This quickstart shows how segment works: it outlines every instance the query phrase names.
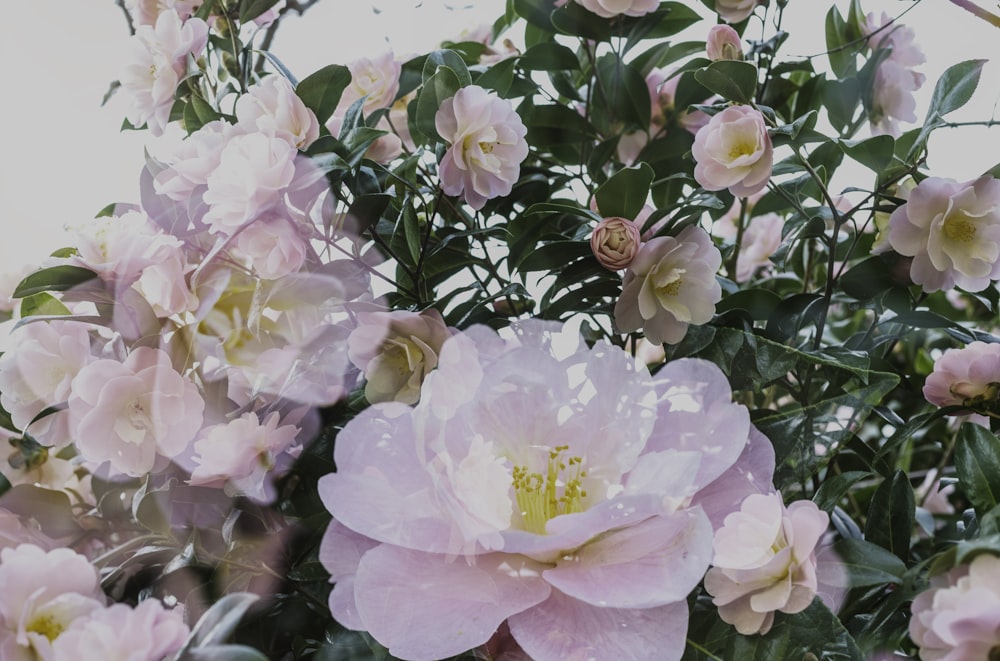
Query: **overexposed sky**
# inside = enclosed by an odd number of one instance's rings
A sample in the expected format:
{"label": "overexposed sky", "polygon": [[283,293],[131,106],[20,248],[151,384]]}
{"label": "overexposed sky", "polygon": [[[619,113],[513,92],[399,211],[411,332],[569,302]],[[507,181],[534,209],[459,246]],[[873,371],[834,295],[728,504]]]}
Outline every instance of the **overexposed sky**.
{"label": "overexposed sky", "polygon": [[[119,131],[124,112],[123,97],[113,98],[106,108],[99,107],[102,97],[123,66],[128,36],[125,19],[113,0],[61,0],[57,2],[9,2],[0,25],[0,55],[5,66],[3,101],[0,114],[5,129],[0,166],[0,216],[4,232],[0,241],[0,272],[24,262],[37,261],[67,242],[60,237],[62,225],[84,222],[110,202],[136,202],[145,133]],[[399,55],[426,52],[445,39],[455,39],[462,30],[493,20],[505,7],[503,0],[322,0],[301,19],[290,16],[283,25],[272,49],[300,79],[331,61],[341,63],[391,47]],[[943,0],[923,0],[902,21],[914,28],[929,59],[921,69],[929,78],[918,96],[920,109],[925,108],[936,79],[948,65],[964,59],[991,58],[998,60],[987,64],[971,109],[955,112],[955,121],[985,120],[993,115],[1000,92],[1000,31]],[[930,165],[934,174],[961,180],[971,178],[1000,161],[1000,129],[939,130],[932,141]],[[792,33],[783,56],[816,54],[823,50],[823,18],[830,4],[816,0],[790,0],[785,25]],[[865,10],[898,13],[913,4],[907,0],[861,0]],[[706,20],[695,27],[689,38],[703,38],[712,23]],[[692,6],[704,10],[699,0],[689,0]],[[818,58],[816,66],[825,66],[825,58]]]}

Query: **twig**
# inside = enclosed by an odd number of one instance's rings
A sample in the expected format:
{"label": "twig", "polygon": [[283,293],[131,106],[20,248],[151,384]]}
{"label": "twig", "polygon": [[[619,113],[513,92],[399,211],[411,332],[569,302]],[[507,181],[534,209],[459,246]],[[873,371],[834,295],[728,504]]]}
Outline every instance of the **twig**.
{"label": "twig", "polygon": [[951,0],[952,3],[966,10],[996,27],[1000,28],[1000,16],[988,11],[977,5],[970,0]]}

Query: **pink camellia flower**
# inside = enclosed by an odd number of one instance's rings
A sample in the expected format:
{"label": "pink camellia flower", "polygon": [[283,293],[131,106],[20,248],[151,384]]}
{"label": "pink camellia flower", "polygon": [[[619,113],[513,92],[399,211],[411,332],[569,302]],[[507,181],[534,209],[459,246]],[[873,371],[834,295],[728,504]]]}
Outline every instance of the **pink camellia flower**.
{"label": "pink camellia flower", "polygon": [[259,28],[263,29],[268,27],[279,17],[280,13],[286,6],[286,0],[278,0],[278,2],[267,10],[252,20],[253,23]]}
{"label": "pink camellia flower", "polygon": [[918,66],[926,61],[924,54],[916,44],[913,29],[900,24],[883,11],[880,18],[873,13],[868,14],[864,28],[867,34],[872,35],[868,41],[872,50],[887,49],[891,51],[877,66],[872,83],[871,95],[870,121],[873,133],[897,136],[901,133],[897,120],[914,123],[917,119],[915,93],[925,82],[924,74],[914,71],[914,67]]}
{"label": "pink camellia flower", "polygon": [[76,264],[94,271],[104,280],[113,280],[122,285],[128,286],[138,280],[147,268],[178,257],[183,245],[180,240],[162,231],[142,211],[130,210],[118,216],[104,216],[68,227],[78,253],[71,258]]}
{"label": "pink camellia flower", "polygon": [[692,149],[692,154],[696,162],[694,173],[696,181],[707,190],[715,191],[728,188],[733,195],[739,197],[748,197],[764,189],[771,175],[773,156],[772,144],[763,115],[757,110],[747,105],[738,105],[729,107],[712,117],[707,125],[697,132]]}
{"label": "pink camellia flower", "polygon": [[272,412],[261,422],[255,413],[247,412],[240,417],[223,424],[214,425],[203,430],[194,445],[195,461],[198,465],[191,473],[190,483],[196,485],[227,487],[227,492],[248,497],[256,502],[265,503],[273,499],[275,489],[269,480],[291,460],[281,462],[281,455],[292,446],[299,431],[295,425],[279,425],[280,419],[278,412]]}
{"label": "pink camellia flower", "polygon": [[961,183],[948,179],[930,177],[921,182],[909,194],[907,203],[894,210],[889,221],[889,243],[896,252],[913,258],[910,268],[910,275],[914,283],[921,285],[924,291],[931,292],[958,286],[968,291],[981,291],[1000,276],[1000,181],[991,176]]}
{"label": "pink camellia flower", "polygon": [[68,432],[68,415],[64,409],[31,424],[32,420],[46,408],[62,404],[69,398],[72,380],[94,357],[91,347],[91,325],[74,321],[53,320],[46,322],[34,322],[19,327],[11,333],[9,346],[0,359],[0,403],[8,411],[15,426],[31,435],[42,444],[62,449],[72,441]]}
{"label": "pink camellia flower", "polygon": [[238,122],[236,126],[243,126],[252,131],[257,131],[284,139],[297,149],[304,150],[319,137],[319,124],[315,115],[297,96],[291,84],[284,76],[271,75],[252,86],[236,102],[235,111]]}
{"label": "pink camellia flower", "polygon": [[142,601],[134,608],[120,603],[92,611],[88,616],[75,619],[67,630],[55,639],[52,647],[53,655],[51,661],[78,661],[83,658],[105,661],[162,661],[182,648],[190,632],[180,612],[165,609],[159,600],[150,598]]}
{"label": "pink camellia flower", "polygon": [[576,0],[576,2],[588,10],[604,18],[613,18],[620,15],[631,16],[642,16],[656,11],[659,7],[659,0]]}
{"label": "pink camellia flower", "polygon": [[728,60],[743,60],[743,53],[740,35],[731,26],[724,24],[717,24],[710,29],[706,43],[706,53],[708,58],[713,61]]}
{"label": "pink camellia flower", "polygon": [[1000,558],[992,555],[978,555],[968,564],[960,565],[948,572],[931,578],[929,589],[916,596],[911,607],[913,615],[909,625],[910,636],[920,649],[920,658],[926,661],[962,661],[974,659],[987,659],[1000,645]]}
{"label": "pink camellia flower", "polygon": [[48,552],[32,544],[22,544],[13,548],[6,548],[0,551],[0,657],[6,661],[36,661],[40,659],[51,659],[53,642],[76,620],[104,607],[105,598],[100,589],[98,572],[87,558],[67,548],[56,548]]}
{"label": "pink camellia flower", "polygon": [[182,19],[174,9],[159,14],[154,25],[139,25],[131,42],[131,55],[128,59],[129,63],[121,77],[122,88],[132,97],[132,106],[127,114],[128,121],[135,126],[146,125],[154,136],[161,135],[168,122],[177,86],[186,73],[188,56],[199,56],[207,43],[208,27],[205,22],[197,18]]}
{"label": "pink camellia flower", "polygon": [[721,299],[721,287],[715,277],[721,265],[721,254],[705,231],[697,226],[688,226],[676,237],[667,236],[654,238],[644,243],[631,263],[624,277],[622,293],[614,309],[615,326],[622,332],[641,330],[651,342],[676,344],[684,337],[690,324],[705,324],[713,317],[716,303]]}
{"label": "pink camellia flower", "polygon": [[236,237],[236,251],[247,259],[248,263],[261,278],[271,280],[279,278],[299,270],[305,260],[307,249],[306,242],[299,230],[299,223],[286,213],[265,212],[265,214],[243,229]]}
{"label": "pink camellia flower", "polygon": [[329,605],[335,618],[349,628],[367,630],[398,658],[443,659],[486,643],[504,622],[524,653],[537,661],[573,659],[680,659],[685,647],[688,593],[698,584],[710,560],[713,521],[721,521],[747,493],[769,490],[775,458],[769,442],[751,427],[747,410],[734,402],[723,372],[705,360],[683,359],[669,363],[653,377],[622,350],[602,342],[590,348],[559,326],[534,322],[515,327],[516,340],[504,341],[492,330],[477,326],[446,341],[442,354],[456,343],[465,360],[452,368],[466,383],[456,391],[450,374],[438,370],[425,382],[419,405],[413,408],[396,403],[375,404],[350,421],[339,435],[334,457],[339,471],[320,479],[320,495],[334,517],[319,554],[335,582]]}
{"label": "pink camellia flower", "polygon": [[772,626],[775,610],[791,614],[804,610],[816,596],[818,587],[815,550],[829,523],[829,516],[810,501],[796,501],[786,508],[779,493],[748,495],[738,511],[727,516],[723,526],[715,532],[713,566],[705,577],[705,588],[710,593],[722,619],[731,624],[743,635],[766,634]]}
{"label": "pink camellia flower", "polygon": [[156,160],[163,164],[163,169],[154,173],[153,184],[155,192],[178,202],[187,202],[195,190],[207,184],[208,178],[219,165],[222,150],[228,143],[231,137],[240,133],[235,126],[223,120],[217,120],[206,124],[180,141],[171,142],[168,149],[163,149],[163,145],[154,143]]}
{"label": "pink camellia flower", "polygon": [[680,80],[680,74],[675,69],[654,68],[647,75],[645,80],[651,103],[651,122],[647,130],[633,131],[622,135],[618,143],[617,154],[620,160],[627,165],[633,164],[652,137],[658,137],[675,125],[695,135],[709,121],[709,117],[700,110],[677,109],[675,102],[676,91]]}
{"label": "pink camellia flower", "polygon": [[[392,51],[387,51],[374,58],[360,58],[347,65],[352,77],[351,82],[344,91],[336,109],[325,125],[332,136],[339,136],[345,115],[352,104],[363,98],[362,112],[366,117],[377,110],[392,107],[399,89],[399,79],[401,71],[401,62],[397,61]],[[385,163],[395,158],[401,153],[402,141],[400,137],[391,133],[380,137],[370,146],[366,156],[380,163]],[[375,127],[381,130],[391,131],[393,126],[400,123],[397,115],[397,121],[392,124],[384,116]]]}
{"label": "pink camellia flower", "polygon": [[438,358],[442,346],[452,333],[437,310],[429,309],[419,313],[401,311],[361,313],[358,317],[358,324],[348,337],[348,355],[352,363],[364,372],[366,380],[365,396],[371,403],[391,401],[413,404],[419,400],[421,385],[426,375],[437,366]]}
{"label": "pink camellia flower", "polygon": [[178,16],[183,20],[190,18],[204,0],[124,0],[125,7],[137,25],[155,25],[157,19],[161,13],[172,10],[177,12]]}
{"label": "pink camellia flower", "polygon": [[510,193],[519,175],[520,164],[528,155],[528,147],[525,137],[527,129],[509,101],[502,99],[478,86],[469,86],[461,89],[455,95],[443,101],[435,116],[436,131],[450,145],[440,164],[439,172],[443,191],[450,196],[464,194],[465,201],[474,209],[481,209],[487,199]]}
{"label": "pink camellia flower", "polygon": [[142,476],[153,470],[158,457],[173,457],[185,450],[201,427],[205,403],[195,384],[174,370],[169,355],[160,349],[140,347],[130,353],[124,362],[110,359],[103,359],[92,362],[79,372],[73,380],[69,404],[70,424],[78,451],[85,460],[98,464],[108,461],[115,472],[131,476]]}
{"label": "pink camellia flower", "polygon": [[[737,271],[734,278],[739,282],[746,282],[760,269],[765,269],[773,265],[769,258],[777,251],[781,243],[784,219],[776,213],[769,213],[758,216],[752,216],[748,221],[741,238],[740,251],[737,258]],[[739,203],[734,208],[735,213],[731,212],[719,218],[712,228],[713,234],[721,238],[733,241],[737,238],[738,234]]]}
{"label": "pink camellia flower", "polygon": [[1000,410],[1000,344],[975,341],[962,348],[947,349],[935,362],[933,372],[927,377],[923,389],[924,396],[932,404],[939,406],[962,406],[977,410]]}
{"label": "pink camellia flower", "polygon": [[634,258],[638,251],[641,243],[639,226],[635,223],[622,217],[610,217],[602,220],[595,228],[590,238],[590,245],[593,253],[602,266],[615,271],[627,268]]}
{"label": "pink camellia flower", "polygon": [[767,0],[715,0],[715,10],[724,21],[729,24],[740,23],[751,15],[756,7],[761,4],[766,4]]}

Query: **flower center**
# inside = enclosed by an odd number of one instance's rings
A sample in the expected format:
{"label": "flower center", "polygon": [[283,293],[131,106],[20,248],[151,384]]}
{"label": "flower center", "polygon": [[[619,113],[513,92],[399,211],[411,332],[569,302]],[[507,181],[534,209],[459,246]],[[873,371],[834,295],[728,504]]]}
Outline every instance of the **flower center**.
{"label": "flower center", "polygon": [[58,621],[52,614],[43,614],[37,616],[29,622],[26,627],[26,631],[42,635],[50,641],[54,641],[65,629],[64,625]]}
{"label": "flower center", "polygon": [[582,479],[586,477],[586,472],[582,468],[583,458],[574,456],[564,459],[563,455],[570,447],[562,444],[550,451],[545,473],[531,472],[524,466],[517,466],[513,468],[512,478],[518,506],[526,529],[537,534],[545,534],[546,522],[556,516],[583,511],[583,500],[588,496],[582,485]]}
{"label": "flower center", "polygon": [[656,289],[658,296],[661,300],[667,297],[672,297],[677,295],[683,283],[683,275],[686,269],[674,268],[669,271],[657,284]]}
{"label": "flower center", "polygon": [[960,213],[955,213],[947,217],[944,222],[943,230],[947,238],[956,241],[968,243],[975,239],[977,231],[975,223],[967,215]]}
{"label": "flower center", "polygon": [[757,145],[749,140],[738,140],[731,145],[729,153],[729,160],[734,161],[742,157],[748,157],[754,155],[757,150]]}
{"label": "flower center", "polygon": [[492,153],[493,149],[494,149],[495,143],[489,142],[479,142],[478,144],[480,149],[482,150],[484,154],[488,154]]}

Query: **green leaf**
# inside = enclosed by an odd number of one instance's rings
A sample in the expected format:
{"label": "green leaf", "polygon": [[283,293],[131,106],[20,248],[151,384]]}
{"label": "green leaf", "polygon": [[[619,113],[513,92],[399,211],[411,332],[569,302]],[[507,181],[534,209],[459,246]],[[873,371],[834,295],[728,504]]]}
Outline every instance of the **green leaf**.
{"label": "green leaf", "polygon": [[955,448],[955,466],[963,492],[979,513],[983,513],[997,506],[1000,501],[1000,441],[991,431],[977,424],[964,423],[959,430]]}
{"label": "green leaf", "polygon": [[847,472],[827,477],[822,483],[813,498],[813,502],[821,509],[828,512],[832,511],[853,486],[859,481],[874,476],[870,471],[847,471]]}
{"label": "green leaf", "polygon": [[24,298],[21,303],[20,314],[22,318],[41,315],[70,315],[71,311],[60,301],[47,292],[40,292]]}
{"label": "green leaf", "polygon": [[256,649],[242,645],[209,645],[190,650],[182,657],[180,661],[267,661],[268,657]]}
{"label": "green leaf", "polygon": [[417,130],[431,140],[442,141],[436,130],[435,116],[443,101],[455,95],[462,86],[458,74],[448,67],[440,66],[437,70],[424,84],[417,96],[415,120],[414,125]]}
{"label": "green leaf", "polygon": [[609,41],[612,35],[611,27],[609,21],[587,10],[575,2],[570,2],[562,7],[555,10],[551,16],[551,22],[554,29],[559,33],[595,41]]}
{"label": "green leaf", "polygon": [[65,291],[96,278],[97,274],[85,268],[69,265],[61,265],[40,270],[29,275],[20,282],[12,295],[13,298],[24,298],[39,293],[49,291]]}
{"label": "green leaf", "polygon": [[513,0],[513,6],[516,13],[527,21],[530,25],[539,27],[550,33],[555,31],[550,17],[555,8],[555,0]]}
{"label": "green leaf", "polygon": [[968,60],[954,65],[948,68],[937,81],[925,121],[925,126],[934,122],[939,118],[963,106],[970,100],[978,85],[982,69],[987,60]]}
{"label": "green leaf", "polygon": [[545,270],[555,271],[565,266],[578,258],[592,254],[589,243],[585,241],[557,241],[542,246],[530,253],[517,267],[518,271],[527,272]]}
{"label": "green leaf", "polygon": [[844,78],[850,74],[854,65],[855,55],[855,50],[843,47],[847,41],[845,36],[846,30],[846,24],[840,12],[836,6],[832,6],[826,16],[825,31],[827,53],[834,74],[839,78]]}
{"label": "green leaf", "polygon": [[241,0],[239,7],[239,19],[240,23],[245,24],[252,21],[263,14],[277,4],[278,0]]}
{"label": "green leaf", "polygon": [[457,76],[461,86],[466,86],[472,83],[471,75],[465,62],[459,54],[454,51],[447,49],[439,49],[428,54],[424,62],[422,73],[422,78],[425,85],[434,74],[442,67],[449,69]]}
{"label": "green leaf", "polygon": [[840,146],[849,157],[873,171],[880,174],[892,161],[894,153],[894,138],[889,135],[879,135],[860,141],[840,141]]}
{"label": "green leaf", "polygon": [[647,200],[654,175],[653,169],[646,163],[642,162],[636,167],[632,167],[621,170],[612,176],[596,190],[595,195],[598,208],[602,216],[607,217],[617,216],[631,220],[635,219],[642,210]]}
{"label": "green leaf", "polygon": [[517,63],[526,70],[554,71],[559,70],[574,70],[579,68],[579,62],[575,53],[565,46],[552,42],[543,42],[533,46],[517,59]]}
{"label": "green leaf", "polygon": [[838,577],[824,576],[824,583],[833,579],[835,587],[852,588],[901,582],[907,566],[900,558],[881,547],[864,540],[856,539],[842,539],[834,544],[833,550],[838,560],[838,565],[846,572]]}
{"label": "green leaf", "polygon": [[314,112],[320,124],[325,124],[337,108],[343,92],[353,79],[347,67],[341,65],[331,64],[320,69],[299,82],[295,90],[296,94],[308,108]]}
{"label": "green leaf", "polygon": [[511,89],[514,78],[514,68],[517,60],[513,58],[509,58],[491,66],[476,79],[475,83],[483,88],[494,90],[500,97],[505,98],[508,93]]}
{"label": "green leaf", "polygon": [[220,598],[203,614],[194,627],[179,657],[197,648],[214,646],[222,643],[231,636],[246,612],[255,602],[259,600],[259,596],[251,593],[231,593]]}
{"label": "green leaf", "polygon": [[221,116],[210,104],[198,95],[192,95],[184,110],[183,121],[184,127],[188,134],[192,133],[207,124],[220,118]]}
{"label": "green leaf", "polygon": [[644,78],[637,69],[626,63],[612,52],[599,58],[597,65],[597,87],[595,91],[598,99],[593,106],[611,115],[612,123],[619,122],[645,130],[650,124],[651,112],[649,91]]}
{"label": "green leaf", "polygon": [[873,495],[869,509],[865,530],[866,539],[893,553],[905,562],[909,556],[910,540],[913,529],[915,513],[915,502],[913,490],[904,471],[896,470],[892,477],[884,480]]}
{"label": "green leaf", "polygon": [[741,61],[725,60],[712,63],[703,69],[694,72],[695,79],[706,88],[730,101],[746,104],[752,101],[756,91],[758,70],[753,64]]}

